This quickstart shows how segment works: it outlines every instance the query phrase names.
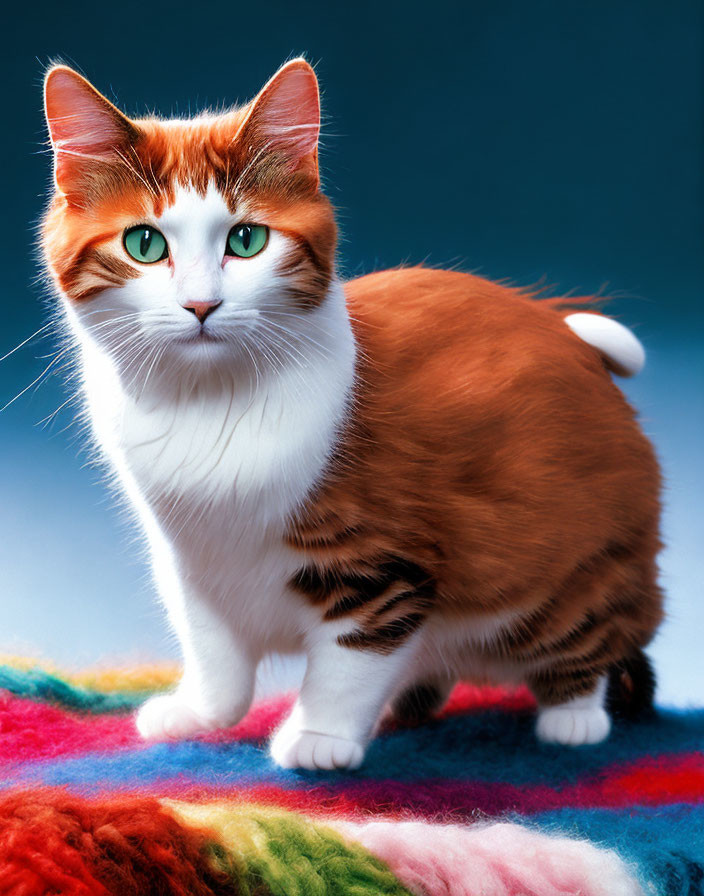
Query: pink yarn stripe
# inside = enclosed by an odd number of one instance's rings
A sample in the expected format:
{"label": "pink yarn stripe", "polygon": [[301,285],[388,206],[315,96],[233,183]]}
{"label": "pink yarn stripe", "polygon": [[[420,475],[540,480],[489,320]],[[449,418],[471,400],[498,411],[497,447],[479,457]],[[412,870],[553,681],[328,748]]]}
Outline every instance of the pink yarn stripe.
{"label": "pink yarn stripe", "polygon": [[83,754],[92,750],[114,751],[134,747],[137,739],[133,724],[127,723],[124,717],[106,715],[97,717],[70,713],[50,705],[17,698],[0,692],[0,766],[10,767],[31,761],[52,759]]}
{"label": "pink yarn stripe", "polygon": [[[46,759],[75,756],[91,752],[108,752],[139,747],[141,743],[136,734],[132,716],[88,715],[0,692],[0,766]],[[221,743],[239,740],[265,740],[281,722],[290,708],[294,698],[292,693],[262,701],[252,708],[244,720],[232,728],[203,737],[206,742]],[[453,693],[443,715],[453,715],[471,711],[494,709],[513,711],[530,708],[534,701],[527,689],[484,688],[462,684]]]}
{"label": "pink yarn stripe", "polygon": [[[77,756],[94,752],[108,753],[120,750],[142,748],[144,743],[137,734],[132,716],[104,714],[92,715],[69,711],[47,704],[19,698],[0,692],[0,766],[64,757]],[[206,742],[217,743],[241,740],[263,740],[279,724],[290,707],[293,697],[286,695],[259,704],[243,721],[233,728],[202,737]]]}
{"label": "pink yarn stripe", "polygon": [[643,891],[624,863],[614,852],[596,847],[587,842],[543,834],[514,824],[494,824],[487,826],[465,827],[414,822],[393,822],[377,821],[361,824],[334,820],[328,822],[349,838],[359,842],[386,862],[408,889],[421,896],[576,896],[642,896]]}

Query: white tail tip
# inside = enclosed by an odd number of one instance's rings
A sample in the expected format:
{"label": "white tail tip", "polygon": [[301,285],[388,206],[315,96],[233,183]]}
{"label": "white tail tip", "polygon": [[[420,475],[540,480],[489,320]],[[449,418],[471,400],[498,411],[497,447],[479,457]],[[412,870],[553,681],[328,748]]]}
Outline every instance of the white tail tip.
{"label": "white tail tip", "polygon": [[598,350],[606,360],[613,371],[619,375],[626,377],[634,376],[642,370],[645,362],[645,351],[641,343],[629,329],[615,320],[596,313],[579,312],[568,315],[563,319],[572,331],[584,341]]}

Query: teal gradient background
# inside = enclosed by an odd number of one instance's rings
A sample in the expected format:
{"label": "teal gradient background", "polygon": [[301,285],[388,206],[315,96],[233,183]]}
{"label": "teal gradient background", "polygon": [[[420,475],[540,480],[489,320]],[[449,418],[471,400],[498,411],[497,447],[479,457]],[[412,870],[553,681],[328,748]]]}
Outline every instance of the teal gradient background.
{"label": "teal gradient background", "polygon": [[[685,702],[704,698],[700,642],[704,628],[702,543],[704,390],[703,240],[702,11],[696,0],[597,0],[400,3],[212,3],[183,6],[125,2],[56,4],[43,1],[14,9],[3,55],[1,269],[5,314],[0,332],[0,357],[44,324],[54,301],[41,279],[34,237],[51,177],[41,106],[43,68],[54,58],[74,65],[129,114],[182,114],[250,98],[285,59],[303,53],[315,64],[322,84],[325,120],[321,157],[325,187],[340,212],[340,269],[349,276],[409,261],[451,265],[520,284],[547,283],[553,292],[608,293],[613,313],[636,330],[648,349],[649,363],[640,378],[624,384],[661,456],[667,479],[663,581],[670,595],[670,619],[653,648],[661,673],[663,699]],[[54,413],[72,392],[63,372],[28,390],[0,415],[0,649],[39,653],[62,662],[91,662],[101,657],[151,657],[175,654],[150,586],[142,546],[89,457],[71,404]],[[58,344],[51,333],[0,362],[0,406],[42,374]]]}

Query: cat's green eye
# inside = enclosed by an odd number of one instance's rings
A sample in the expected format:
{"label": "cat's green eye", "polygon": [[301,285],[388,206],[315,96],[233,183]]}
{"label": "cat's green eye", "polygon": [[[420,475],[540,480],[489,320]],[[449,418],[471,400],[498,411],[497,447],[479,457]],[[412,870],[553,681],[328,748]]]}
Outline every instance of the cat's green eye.
{"label": "cat's green eye", "polygon": [[269,231],[266,226],[253,224],[242,224],[231,228],[227,241],[226,254],[244,258],[253,257],[263,250],[268,240]]}
{"label": "cat's green eye", "polygon": [[138,225],[127,230],[124,235],[123,241],[126,252],[135,260],[144,264],[151,264],[168,258],[168,247],[165,237],[156,229],[147,225]]}

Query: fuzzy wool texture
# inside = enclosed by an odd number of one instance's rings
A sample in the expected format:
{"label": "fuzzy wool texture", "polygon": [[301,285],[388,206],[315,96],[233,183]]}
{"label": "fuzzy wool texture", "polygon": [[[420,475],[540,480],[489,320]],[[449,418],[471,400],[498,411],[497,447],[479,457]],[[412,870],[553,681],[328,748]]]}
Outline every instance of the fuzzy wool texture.
{"label": "fuzzy wool texture", "polygon": [[362,825],[345,822],[335,824],[339,830],[356,839],[383,858],[413,893],[431,893],[435,896],[473,896],[478,893],[499,893],[514,896],[566,896],[577,893],[583,896],[640,896],[644,891],[615,853],[594,847],[589,842],[542,834],[515,824],[503,823],[477,826],[475,830],[456,825],[435,825],[422,822],[370,822]]}
{"label": "fuzzy wool texture", "polygon": [[163,690],[174,669],[101,670],[69,676],[15,659],[0,669],[0,891],[16,896],[56,893],[151,893],[321,894],[449,896],[568,896],[636,896],[663,893],[690,896],[703,892],[704,870],[704,711],[659,711],[650,719],[630,726],[620,721],[605,744],[571,750],[537,743],[531,736],[533,701],[527,691],[459,685],[438,719],[414,729],[385,724],[359,771],[318,773],[281,770],[267,755],[267,739],[289,710],[294,695],[282,695],[257,704],[238,726],[189,741],[145,745],[134,731],[135,698]]}

